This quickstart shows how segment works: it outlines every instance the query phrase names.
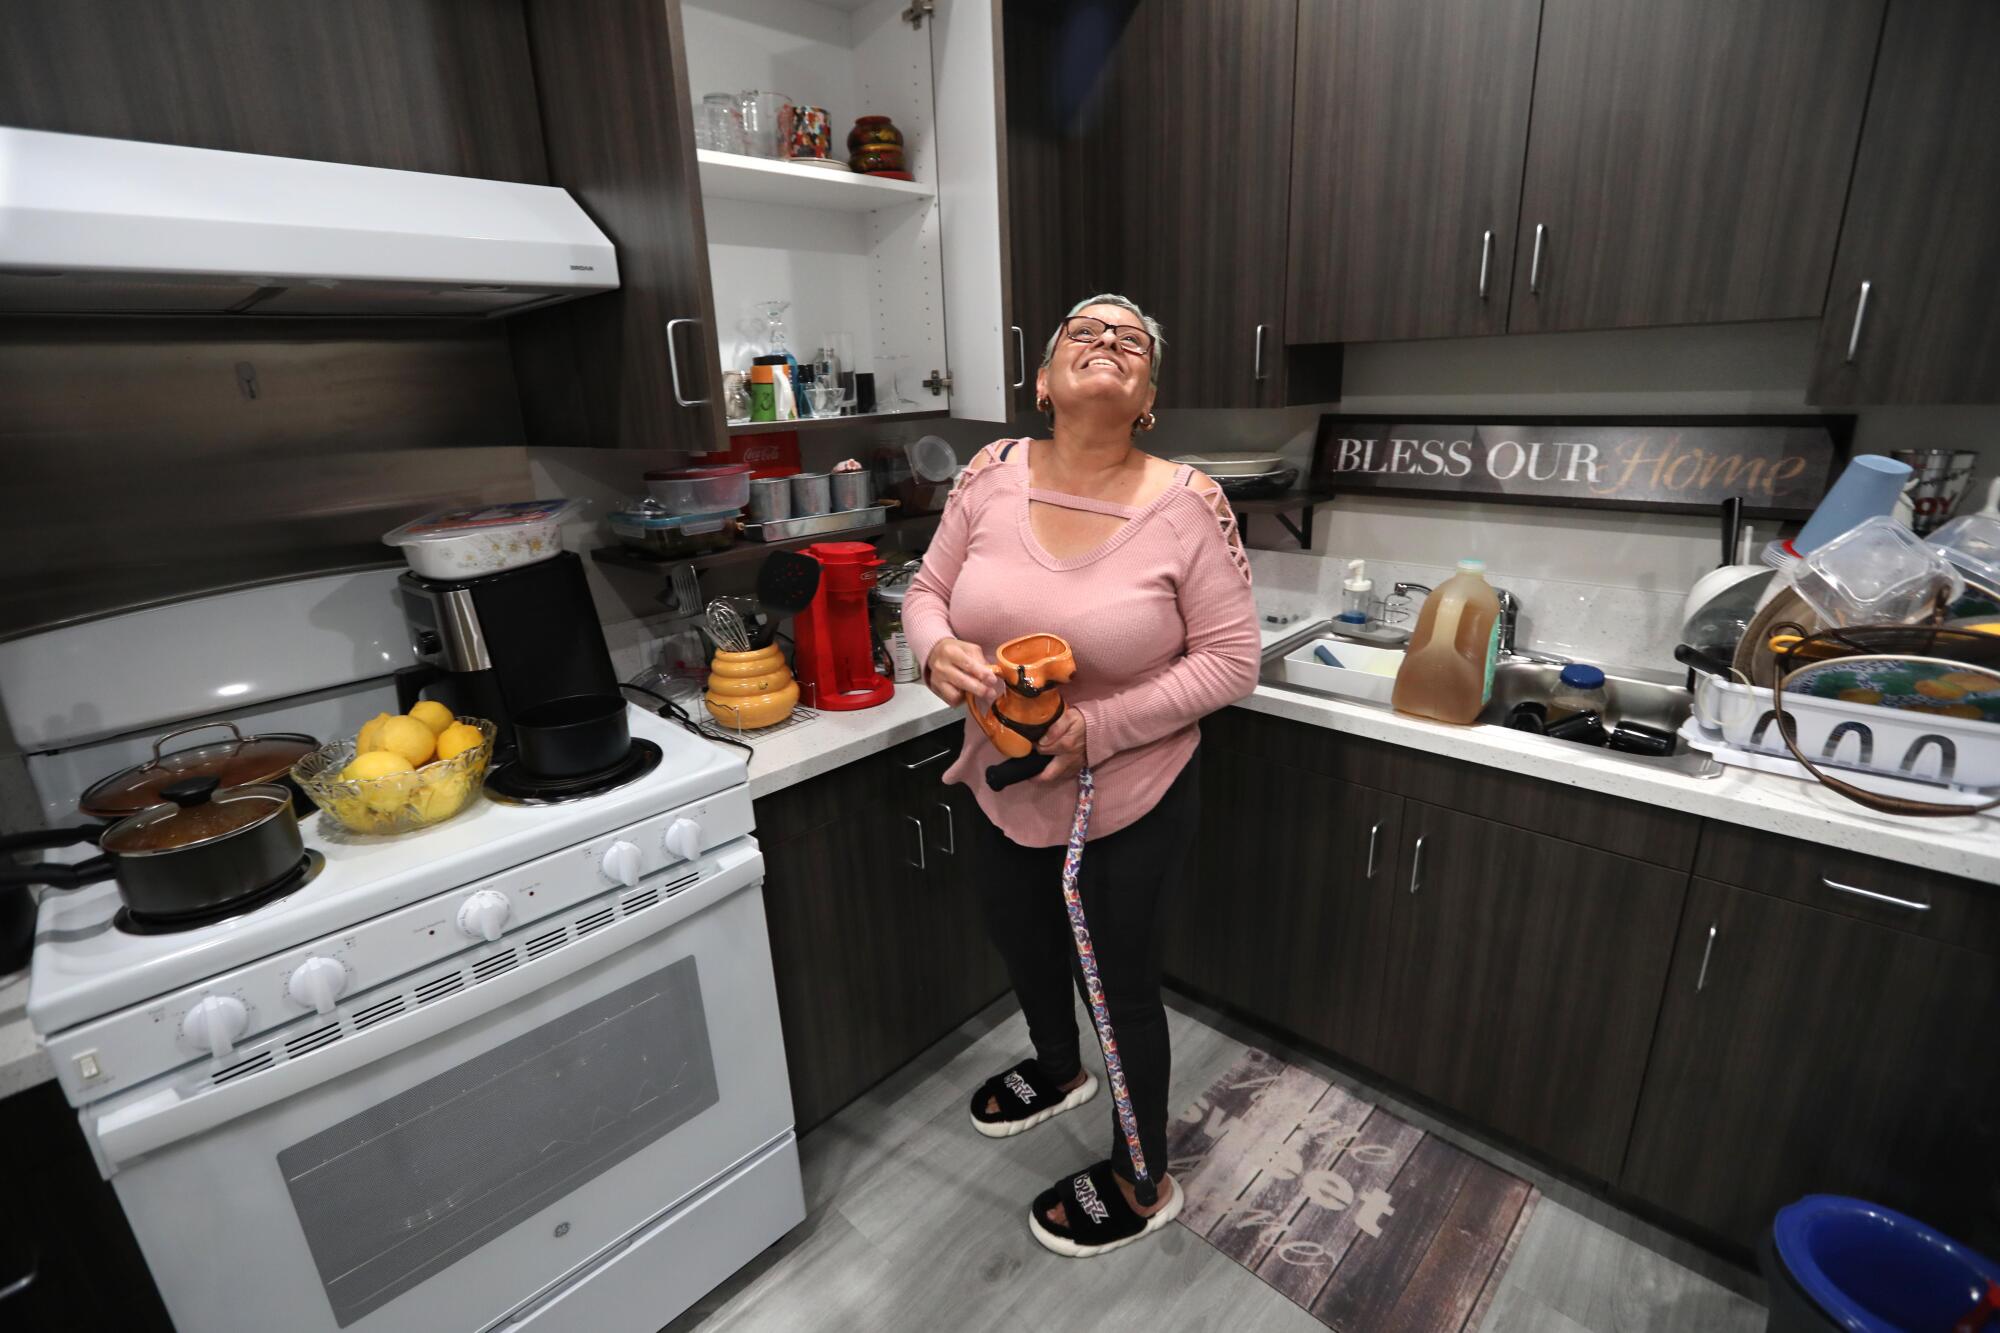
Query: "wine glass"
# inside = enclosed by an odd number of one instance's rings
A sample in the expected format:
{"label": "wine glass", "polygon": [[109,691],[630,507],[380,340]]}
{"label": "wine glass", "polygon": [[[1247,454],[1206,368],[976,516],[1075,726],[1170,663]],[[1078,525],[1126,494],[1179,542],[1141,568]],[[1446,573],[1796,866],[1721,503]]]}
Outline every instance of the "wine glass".
{"label": "wine glass", "polygon": [[785,355],[787,350],[787,338],[783,317],[792,302],[781,300],[768,300],[752,304],[752,310],[763,317],[762,338],[766,355]]}

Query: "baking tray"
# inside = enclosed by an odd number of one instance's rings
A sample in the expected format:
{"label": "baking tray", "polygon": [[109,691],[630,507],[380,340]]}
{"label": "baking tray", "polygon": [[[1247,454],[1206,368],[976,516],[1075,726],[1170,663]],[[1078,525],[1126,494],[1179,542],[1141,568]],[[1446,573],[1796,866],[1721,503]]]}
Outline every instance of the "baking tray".
{"label": "baking tray", "polygon": [[741,534],[745,540],[759,542],[774,542],[812,536],[830,535],[862,528],[880,526],[885,523],[887,511],[894,502],[880,501],[871,507],[756,523],[744,523]]}

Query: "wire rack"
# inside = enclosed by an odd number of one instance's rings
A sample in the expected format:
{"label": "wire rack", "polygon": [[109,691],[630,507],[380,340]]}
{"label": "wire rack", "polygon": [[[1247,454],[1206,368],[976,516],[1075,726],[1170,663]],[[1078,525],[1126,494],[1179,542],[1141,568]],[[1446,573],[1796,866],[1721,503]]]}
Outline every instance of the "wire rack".
{"label": "wire rack", "polygon": [[699,730],[719,739],[735,739],[754,746],[768,739],[788,733],[817,720],[821,714],[816,710],[799,704],[785,720],[759,729],[749,729],[726,726],[712,718],[699,724]]}

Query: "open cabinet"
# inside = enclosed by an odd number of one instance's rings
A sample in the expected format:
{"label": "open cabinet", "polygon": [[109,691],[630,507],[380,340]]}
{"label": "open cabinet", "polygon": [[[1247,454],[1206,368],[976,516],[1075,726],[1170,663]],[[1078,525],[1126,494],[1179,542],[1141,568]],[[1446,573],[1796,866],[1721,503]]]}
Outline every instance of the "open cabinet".
{"label": "open cabinet", "polygon": [[[759,0],[601,0],[580,4],[530,0],[530,26],[554,183],[570,189],[618,247],[624,288],[572,306],[567,327],[524,325],[514,344],[531,435],[539,442],[710,451],[723,448],[722,370],[746,369],[767,338],[762,304],[781,302],[788,348],[803,361],[834,345],[845,369],[875,374],[878,403],[984,421],[1006,421],[1011,386],[1024,372],[1007,289],[1001,51],[997,0]],[[761,89],[828,112],[834,156],[845,159],[847,131],[861,115],[888,115],[903,132],[911,182],[840,173],[695,147],[703,95]]]}

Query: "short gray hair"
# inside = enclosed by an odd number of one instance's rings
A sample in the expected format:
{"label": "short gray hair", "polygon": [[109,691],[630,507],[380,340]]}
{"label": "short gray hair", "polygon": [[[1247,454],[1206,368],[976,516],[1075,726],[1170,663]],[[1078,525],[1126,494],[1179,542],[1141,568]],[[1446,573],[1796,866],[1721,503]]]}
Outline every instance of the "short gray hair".
{"label": "short gray hair", "polygon": [[[1137,316],[1154,342],[1150,369],[1151,385],[1156,388],[1166,343],[1163,332],[1158,322],[1129,298],[1115,293],[1101,293],[1075,303],[1065,317],[1065,321],[1093,305],[1108,305],[1126,310]],[[1045,369],[1052,363],[1054,352],[1062,334],[1062,323],[1049,336],[1041,366]]]}

